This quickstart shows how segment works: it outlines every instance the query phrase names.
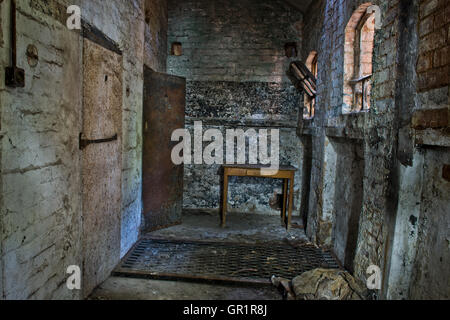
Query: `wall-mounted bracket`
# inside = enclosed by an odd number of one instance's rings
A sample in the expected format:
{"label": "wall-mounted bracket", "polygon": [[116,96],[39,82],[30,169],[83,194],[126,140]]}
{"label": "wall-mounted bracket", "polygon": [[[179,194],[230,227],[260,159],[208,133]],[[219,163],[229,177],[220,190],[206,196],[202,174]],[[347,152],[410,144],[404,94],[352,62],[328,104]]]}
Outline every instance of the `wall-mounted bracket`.
{"label": "wall-mounted bracket", "polygon": [[17,59],[16,36],[16,0],[11,0],[10,14],[11,22],[10,34],[11,42],[11,66],[5,68],[5,85],[9,87],[16,88],[25,86],[25,73],[24,69],[18,68],[17,65]]}

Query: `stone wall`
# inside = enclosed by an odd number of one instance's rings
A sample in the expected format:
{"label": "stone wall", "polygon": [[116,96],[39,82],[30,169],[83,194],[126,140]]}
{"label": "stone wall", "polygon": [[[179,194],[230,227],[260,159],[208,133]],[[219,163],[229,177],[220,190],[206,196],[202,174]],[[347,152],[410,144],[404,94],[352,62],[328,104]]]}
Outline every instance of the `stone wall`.
{"label": "stone wall", "polygon": [[[216,128],[225,135],[226,129],[269,129],[279,129],[282,148],[281,153],[282,164],[290,164],[300,168],[300,142],[296,134],[296,125],[298,120],[301,99],[299,94],[288,81],[285,74],[292,59],[285,57],[284,46],[286,42],[296,42],[299,50],[302,42],[302,14],[282,1],[258,1],[254,0],[236,1],[214,1],[197,0],[183,2],[169,1],[169,55],[172,42],[181,42],[183,51],[183,56],[168,55],[168,73],[188,78],[187,87],[186,125],[190,130],[195,121],[202,121],[205,129]],[[272,214],[277,214],[282,186],[280,181],[265,179],[233,178],[230,182],[230,210]],[[219,207],[221,191],[220,165],[210,166],[190,165],[185,167],[185,180],[184,207],[189,208],[206,208],[215,209]],[[295,189],[295,207],[298,212],[300,197],[300,173],[298,173]]]}
{"label": "stone wall", "polygon": [[[82,111],[82,50],[83,40],[78,31],[69,31],[65,25],[67,4],[62,1],[18,0],[18,26],[17,35],[18,65],[26,70],[26,88],[8,89],[1,80],[1,179],[2,185],[1,226],[2,254],[1,259],[4,272],[2,296],[7,299],[64,299],[83,298],[79,291],[68,291],[65,285],[67,267],[71,265],[83,266],[82,255],[82,230],[83,216],[81,196],[81,166],[78,136],[81,131]],[[80,0],[69,3],[81,6],[83,20],[99,29],[103,34],[117,44],[123,53],[123,74],[122,195],[120,252],[117,256],[125,254],[138,238],[141,221],[141,144],[142,101],[145,24],[143,0],[123,1],[86,1]],[[1,28],[0,57],[3,70],[9,63],[9,1],[1,1]],[[146,47],[145,52],[146,61],[159,71],[164,71],[165,49],[164,36],[159,36],[159,47]],[[149,32],[164,35],[164,14],[161,21],[156,14],[149,19]],[[33,45],[38,49],[39,61],[33,68],[27,61],[26,50],[28,45]],[[160,6],[164,12],[164,1],[158,1],[156,6]],[[84,284],[90,287],[97,284]]]}
{"label": "stone wall", "polygon": [[[287,83],[231,82],[212,82],[190,81],[187,86],[187,106],[186,110],[187,126],[193,136],[193,125],[195,121],[202,121],[205,130],[219,129],[225,138],[227,129],[240,129],[246,132],[250,129],[255,129],[257,133],[262,129],[280,129],[280,163],[290,163],[298,167],[300,166],[299,143],[295,130],[296,118],[291,115],[298,115],[300,96],[296,89]],[[279,211],[279,196],[282,192],[282,181],[268,179],[244,178],[233,177],[230,182],[229,196],[230,210],[235,210],[243,212],[268,213],[274,213]],[[184,201],[184,208],[219,208],[221,196],[221,177],[220,165],[186,165],[185,170]],[[295,188],[296,210],[299,189]],[[248,162],[248,154],[249,150],[247,145],[246,156]],[[222,150],[226,150],[225,143]]]}
{"label": "stone wall", "polygon": [[[346,215],[341,212],[352,205],[341,196],[338,202],[336,190],[340,184],[335,181],[339,169],[343,164],[338,162],[335,147],[336,141],[349,147],[358,139],[363,147],[364,174],[359,177],[363,194],[353,268],[356,275],[363,280],[367,279],[366,270],[371,264],[381,267],[383,278],[383,287],[378,297],[404,298],[409,297],[445,297],[449,294],[438,283],[438,277],[443,274],[441,280],[448,283],[448,270],[439,269],[446,260],[445,248],[448,237],[436,224],[437,234],[436,242],[425,240],[425,234],[437,220],[446,225],[445,209],[438,206],[436,210],[440,212],[432,222],[424,211],[425,205],[420,203],[432,198],[425,176],[431,172],[423,171],[421,163],[434,168],[433,175],[443,189],[449,188],[437,175],[444,165],[433,156],[418,156],[429,153],[428,146],[439,146],[442,158],[448,151],[448,135],[445,131],[448,108],[448,74],[427,72],[422,65],[427,63],[419,53],[434,57],[432,70],[438,71],[447,67],[441,55],[448,43],[447,34],[438,40],[428,40],[425,30],[421,37],[418,33],[418,21],[434,15],[428,36],[434,32],[439,34],[448,29],[448,18],[444,23],[439,13],[441,1],[371,1],[382,9],[382,28],[375,31],[371,103],[371,111],[343,115],[344,53],[345,28],[354,11],[362,5],[367,5],[367,1],[319,1],[311,6],[311,12],[305,18],[305,33],[303,41],[302,56],[305,61],[311,51],[318,51],[318,93],[315,119],[300,121],[298,132],[302,139],[312,141],[312,170],[304,172],[304,181],[310,177],[311,185],[307,233],[316,243],[333,247],[340,253],[347,248],[338,247],[333,230],[345,223]],[[438,253],[431,257],[418,254],[420,250]],[[431,282],[418,284],[427,277],[435,277]],[[436,111],[416,113],[424,108]],[[419,225],[421,215],[427,223]],[[415,188],[409,183],[416,183],[420,186]],[[430,77],[429,81],[422,80],[426,75]],[[422,87],[425,82],[432,87]],[[433,296],[432,287],[436,290]],[[435,261],[432,265],[428,260]]]}
{"label": "stone wall", "polygon": [[281,0],[272,1],[244,0],[217,1],[199,0],[181,1],[169,0],[169,33],[168,37],[169,53],[172,42],[181,42],[183,50],[183,56],[168,56],[168,73],[185,77],[189,80],[204,81],[244,81],[279,82],[286,79],[286,73],[289,62],[284,53],[284,45],[288,42],[296,42],[300,50],[302,38],[302,14]]}
{"label": "stone wall", "polygon": [[[392,146],[396,144],[395,135],[392,131],[395,112],[394,104],[395,100],[396,67],[397,29],[398,2],[386,1],[373,1],[382,9],[383,26],[381,30],[376,30],[373,63],[374,72],[372,79],[373,88],[371,110],[363,113],[343,114],[344,52],[345,28],[355,10],[361,5],[366,5],[364,1],[325,1],[313,5],[312,12],[305,21],[305,27],[321,30],[304,37],[303,57],[305,60],[311,50],[318,51],[318,94],[315,120],[301,122],[300,135],[312,136],[313,146],[311,177],[311,190],[307,233],[317,243],[329,246],[335,246],[336,235],[333,235],[333,230],[348,223],[340,212],[352,207],[352,203],[338,196],[336,189],[340,184],[335,181],[338,168],[344,164],[332,160],[336,157],[334,148],[328,147],[337,138],[343,146],[350,147],[357,139],[363,148],[364,174],[360,175],[354,183],[363,185],[358,231],[359,237],[353,236],[351,243],[340,244],[345,248],[334,248],[339,252],[346,252],[348,246],[356,246],[356,254],[353,262],[342,261],[362,279],[366,278],[365,272],[368,266],[374,264],[383,269],[389,256],[388,247],[388,227],[385,217],[389,214],[389,185],[391,181],[393,154]],[[346,161],[344,156],[340,161]]]}

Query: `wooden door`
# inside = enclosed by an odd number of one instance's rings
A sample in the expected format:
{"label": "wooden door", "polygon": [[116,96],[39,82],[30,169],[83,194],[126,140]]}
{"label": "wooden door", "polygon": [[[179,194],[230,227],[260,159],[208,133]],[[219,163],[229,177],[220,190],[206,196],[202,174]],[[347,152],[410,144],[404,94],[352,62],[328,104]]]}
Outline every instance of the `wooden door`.
{"label": "wooden door", "polygon": [[83,269],[83,290],[85,295],[106,279],[120,259],[121,189],[121,176],[122,168],[121,151],[122,121],[122,56],[103,47],[87,39],[84,39],[83,74],[84,93],[83,98],[83,130],[80,136],[80,147],[82,151],[83,243],[84,264]]}
{"label": "wooden door", "polygon": [[175,225],[180,223],[183,201],[183,166],[175,166],[171,159],[172,148],[178,143],[171,142],[171,137],[174,130],[184,128],[185,116],[185,106],[186,82],[184,78],[154,72],[146,67],[144,73],[144,101],[143,124],[143,199],[145,226],[147,232]]}

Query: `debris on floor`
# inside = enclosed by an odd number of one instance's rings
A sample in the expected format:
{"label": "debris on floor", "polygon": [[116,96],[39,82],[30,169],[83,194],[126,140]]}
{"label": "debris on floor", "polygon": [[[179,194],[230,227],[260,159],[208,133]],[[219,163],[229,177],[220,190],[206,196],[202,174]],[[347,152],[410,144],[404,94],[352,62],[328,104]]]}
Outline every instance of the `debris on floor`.
{"label": "debris on floor", "polygon": [[284,293],[283,295],[286,300],[366,300],[369,296],[369,292],[361,282],[345,271],[337,269],[315,269],[306,272],[295,278],[292,281],[274,276],[272,278],[272,284]]}
{"label": "debris on floor", "polygon": [[272,275],[271,281],[274,286],[279,289],[283,295],[283,299],[286,300],[296,300],[295,297],[295,293],[294,293],[292,288],[291,281],[284,278],[273,276]]}

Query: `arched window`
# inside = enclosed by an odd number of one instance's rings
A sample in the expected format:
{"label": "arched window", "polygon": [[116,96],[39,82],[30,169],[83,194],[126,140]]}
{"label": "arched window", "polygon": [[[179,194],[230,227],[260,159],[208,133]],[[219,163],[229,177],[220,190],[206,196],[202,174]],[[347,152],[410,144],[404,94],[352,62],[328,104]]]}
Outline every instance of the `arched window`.
{"label": "arched window", "polygon": [[345,30],[344,74],[343,113],[365,111],[370,109],[370,101],[373,51],[374,47],[375,21],[375,17],[374,13],[367,13],[367,9],[371,6],[371,3],[365,3],[358,8],[353,14]]}
{"label": "arched window", "polygon": [[[316,98],[311,97],[307,94],[305,94],[304,97],[304,119],[311,119],[313,118],[315,114]],[[306,66],[314,76],[317,80],[318,70],[318,60],[317,53],[316,51],[312,51],[309,55],[306,61]]]}

